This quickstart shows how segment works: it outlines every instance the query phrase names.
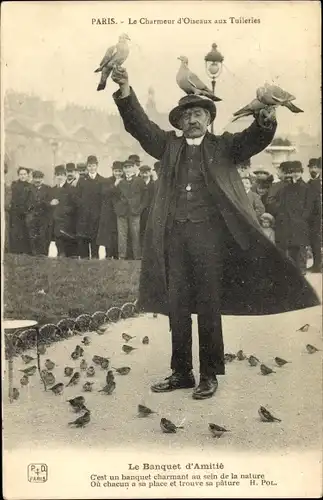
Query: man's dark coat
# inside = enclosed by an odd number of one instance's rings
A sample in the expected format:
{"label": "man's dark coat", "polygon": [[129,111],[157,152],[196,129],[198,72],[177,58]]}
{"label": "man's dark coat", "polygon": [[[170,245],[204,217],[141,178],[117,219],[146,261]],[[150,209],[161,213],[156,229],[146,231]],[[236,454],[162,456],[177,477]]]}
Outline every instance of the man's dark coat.
{"label": "man's dark coat", "polygon": [[13,182],[11,188],[11,198],[9,212],[9,252],[16,254],[29,254],[31,253],[29,237],[26,222],[26,217],[29,194],[32,185],[26,181],[22,181],[18,180]]}
{"label": "man's dark coat", "polygon": [[77,220],[76,231],[78,237],[95,241],[97,237],[101,212],[102,196],[102,189],[105,178],[98,174],[97,174],[95,179],[91,179],[88,175],[83,178],[80,178],[76,187],[77,205],[78,205],[77,212]]}
{"label": "man's dark coat", "polygon": [[65,237],[68,235],[71,237],[75,237],[76,223],[76,188],[65,182],[62,187],[54,186],[52,189],[52,199],[57,199],[60,203],[57,205],[52,207],[53,231],[53,237],[56,238]]}
{"label": "man's dark coat", "polygon": [[[203,173],[208,188],[223,217],[232,236],[232,243],[224,264],[222,295],[222,313],[233,315],[254,315],[273,314],[318,305],[319,301],[315,292],[293,263],[285,258],[281,252],[264,235],[253,212],[235,165],[247,159],[263,150],[272,140],[276,127],[269,131],[261,128],[255,120],[247,129],[240,133],[217,136],[207,133],[202,144],[204,158]],[[165,132],[148,118],[131,88],[130,96],[121,99],[119,91],[113,95],[127,131],[138,140],[143,148],[148,154],[161,161],[161,169],[154,204],[150,212],[146,231],[139,290],[139,307],[148,312],[155,312],[169,315],[167,283],[167,249],[165,243],[168,215],[174,199],[176,179],[181,153],[186,141],[183,137],[177,137],[174,132]],[[191,313],[195,313],[197,308],[193,304]]]}
{"label": "man's dark coat", "polygon": [[282,248],[305,246],[309,244],[309,219],[313,209],[314,196],[306,183],[301,179],[295,183],[287,181],[279,183],[279,188],[275,190],[270,190],[267,202],[267,209],[275,218],[275,238],[276,244]]}
{"label": "man's dark coat", "polygon": [[107,256],[110,257],[117,257],[118,253],[117,223],[117,219],[113,205],[113,201],[112,194],[116,178],[112,176],[106,179],[105,178],[102,188],[102,200],[98,233],[97,238],[97,244],[105,247]]}

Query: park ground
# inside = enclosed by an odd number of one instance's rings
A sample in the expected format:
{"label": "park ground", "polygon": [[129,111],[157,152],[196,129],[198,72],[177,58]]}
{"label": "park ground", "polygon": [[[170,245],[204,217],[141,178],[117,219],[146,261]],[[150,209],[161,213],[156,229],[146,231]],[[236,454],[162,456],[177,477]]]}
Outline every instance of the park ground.
{"label": "park ground", "polygon": [[[91,413],[91,422],[85,429],[76,429],[66,425],[76,417],[66,402],[69,398],[82,394],[82,383],[87,379],[83,373],[80,385],[65,388],[63,395],[57,396],[43,389],[37,374],[31,378],[28,386],[21,389],[19,382],[23,365],[19,356],[14,359],[14,387],[20,387],[20,398],[10,404],[7,397],[7,375],[5,370],[3,389],[4,407],[4,449],[9,451],[22,447],[84,447],[88,449],[113,448],[124,446],[163,448],[178,450],[195,447],[201,451],[212,449],[214,441],[208,432],[208,422],[214,422],[232,431],[217,441],[217,449],[271,451],[277,449],[284,453],[295,450],[301,451],[320,450],[322,439],[322,324],[321,306],[272,316],[244,317],[224,316],[225,352],[235,352],[242,348],[247,355],[253,354],[277,372],[267,376],[260,375],[259,367],[250,367],[247,361],[234,361],[226,365],[226,375],[219,377],[219,388],[214,398],[203,401],[192,401],[191,389],[156,395],[150,391],[151,383],[169,374],[170,338],[167,318],[149,314],[123,320],[108,326],[104,335],[90,333],[91,345],[85,348],[84,358],[90,364],[93,354],[110,357],[112,367],[129,366],[132,371],[126,376],[116,375],[116,390],[110,397],[98,392],[104,385],[105,372],[98,367],[95,374],[93,392],[84,394]],[[86,262],[40,259],[36,267],[28,258],[22,262],[11,257],[6,265],[5,290],[6,312],[21,318],[45,311],[48,319],[54,321],[69,307],[83,307],[85,312],[91,312],[136,299],[139,267],[130,262]],[[57,364],[53,371],[57,381],[67,382],[63,372],[65,365],[77,367],[79,362],[71,359],[69,355],[82,338],[76,335],[66,340],[52,344],[41,358],[41,364],[48,357]],[[169,418],[177,424],[183,423],[184,429],[173,435],[162,434],[159,424],[161,415]],[[260,421],[257,411],[260,405],[266,406],[281,422],[267,424]],[[121,335],[124,332],[136,337],[129,343],[137,349],[129,354],[123,353]],[[137,406],[140,402],[158,412],[145,419],[137,418]],[[195,374],[198,379],[198,355],[196,318],[194,318],[194,362]],[[307,278],[321,296],[322,279],[320,274],[309,274]],[[291,362],[281,368],[275,367],[274,356],[282,357]],[[309,343],[321,350],[309,355],[304,347]],[[143,335],[149,335],[149,345],[142,345]],[[300,326],[309,323],[308,331],[299,331]],[[44,290],[45,294],[37,294],[37,290]]]}

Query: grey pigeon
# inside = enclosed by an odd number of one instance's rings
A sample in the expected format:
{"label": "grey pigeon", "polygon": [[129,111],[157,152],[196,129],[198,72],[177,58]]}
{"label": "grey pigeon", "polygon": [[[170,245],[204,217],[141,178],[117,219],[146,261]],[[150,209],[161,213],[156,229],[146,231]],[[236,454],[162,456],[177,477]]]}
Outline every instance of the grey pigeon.
{"label": "grey pigeon", "polygon": [[103,90],[106,86],[106,82],[110,74],[115,66],[120,66],[124,63],[128,56],[129,52],[129,47],[127,41],[130,39],[127,34],[122,34],[119,38],[119,40],[117,44],[110,47],[106,52],[101,62],[99,67],[94,72],[101,72],[101,78],[98,86],[97,91]]}
{"label": "grey pigeon", "polygon": [[176,77],[176,81],[179,87],[187,94],[193,94],[207,97],[214,101],[221,101],[221,99],[215,96],[209,88],[200,80],[198,76],[193,73],[188,67],[188,58],[184,56],[181,56],[178,58],[181,62],[181,64]]}
{"label": "grey pigeon", "polygon": [[290,101],[297,99],[293,95],[276,85],[271,85],[266,82],[263,87],[258,88],[257,93],[257,99],[261,102],[266,105],[283,106],[287,108],[294,113],[300,113],[304,111],[299,108]]}

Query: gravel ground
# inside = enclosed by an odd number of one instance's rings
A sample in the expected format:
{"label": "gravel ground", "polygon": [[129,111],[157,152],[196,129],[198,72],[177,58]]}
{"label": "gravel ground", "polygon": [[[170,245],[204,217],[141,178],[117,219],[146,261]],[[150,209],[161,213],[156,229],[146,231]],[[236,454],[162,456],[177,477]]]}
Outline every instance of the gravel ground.
{"label": "gravel ground", "polygon": [[[267,376],[260,375],[259,367],[250,367],[247,361],[234,361],[226,366],[226,376],[219,377],[219,388],[215,397],[204,401],[192,401],[191,389],[156,395],[150,391],[150,384],[169,373],[170,341],[167,318],[160,316],[156,319],[150,314],[126,320],[110,326],[104,335],[91,334],[91,345],[85,348],[84,358],[90,363],[94,354],[110,357],[112,367],[128,366],[132,369],[128,376],[116,375],[117,389],[111,397],[97,392],[103,387],[106,373],[101,367],[96,370],[93,393],[84,393],[87,405],[91,412],[91,423],[84,429],[71,428],[66,424],[76,417],[66,400],[82,394],[82,384],[86,379],[84,372],[79,386],[65,388],[63,395],[55,396],[51,391],[45,392],[37,374],[30,378],[30,385],[20,389],[20,398],[10,404],[7,397],[7,373],[3,383],[4,406],[4,450],[9,451],[24,448],[65,446],[92,449],[133,445],[138,450],[148,445],[155,449],[170,448],[174,451],[193,446],[206,451],[215,445],[208,431],[208,423],[213,422],[232,430],[216,444],[223,449],[270,451],[277,449],[283,454],[294,451],[320,449],[322,440],[322,351],[309,355],[304,347],[308,342],[323,350],[321,331],[321,306],[306,310],[266,317],[224,317],[225,352],[236,352],[242,348],[246,354],[253,354],[277,372]],[[70,353],[82,338],[78,336],[50,346],[40,362],[50,357],[56,364],[54,371],[57,381],[67,382],[63,372],[65,365],[78,367],[79,363],[70,359]],[[177,423],[184,422],[184,429],[173,435],[162,434],[158,423],[162,415]],[[282,423],[261,423],[257,411],[260,405],[266,406],[275,415],[281,419]],[[122,352],[122,332],[137,336],[130,343],[136,350],[128,355]],[[158,413],[145,419],[137,418],[137,403],[143,403]],[[14,368],[14,387],[20,387],[20,368],[26,367],[20,358],[16,358]],[[321,292],[321,275],[310,275],[309,279],[317,291]],[[281,368],[274,368],[274,359],[277,355],[292,362]],[[195,334],[194,349],[194,366],[198,367],[197,343]],[[296,331],[305,323],[311,324],[307,332]],[[149,335],[150,345],[143,345],[141,341],[144,335]]]}

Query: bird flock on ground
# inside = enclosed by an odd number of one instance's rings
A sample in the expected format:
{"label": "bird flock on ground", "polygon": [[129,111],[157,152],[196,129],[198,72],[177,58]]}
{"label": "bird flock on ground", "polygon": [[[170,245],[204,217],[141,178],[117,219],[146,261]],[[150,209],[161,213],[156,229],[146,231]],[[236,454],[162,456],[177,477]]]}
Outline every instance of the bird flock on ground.
{"label": "bird flock on ground", "polygon": [[[80,387],[83,393],[95,391],[109,397],[115,392],[117,387],[116,376],[127,376],[131,371],[130,366],[112,367],[110,358],[99,355],[94,355],[90,364],[86,358],[86,347],[91,344],[91,339],[87,334],[75,347],[70,356],[73,361],[79,362],[79,367],[65,366],[63,373],[59,375],[52,373],[56,367],[56,363],[47,357],[43,363],[44,368],[40,372],[41,378],[48,389],[55,395],[62,395],[66,386]],[[80,414],[76,419],[68,422],[68,426],[83,428],[91,422],[91,411],[87,406],[85,396],[79,395],[66,401],[74,412]],[[237,353],[224,353],[225,364],[235,361],[247,361],[252,368],[259,365],[261,375],[268,376],[277,372],[264,364],[253,354],[247,356],[241,348]],[[161,417],[160,428],[163,433],[170,434],[176,433],[178,429],[184,429],[182,424],[176,425],[169,419]],[[129,356],[136,348],[131,345],[131,341],[136,338],[125,332],[120,336],[123,343],[121,350]],[[265,407],[261,405],[258,410],[258,414],[262,422],[281,422],[281,419],[275,416]],[[20,370],[23,376],[20,381],[21,387],[28,386],[30,376],[36,375],[37,367],[34,363],[33,365]],[[213,423],[209,423],[208,429],[212,437],[219,438],[231,430]],[[137,413],[138,418],[146,418],[158,413],[142,404],[138,404]],[[95,387],[95,383],[91,379],[96,375],[96,370],[104,371],[105,378],[103,387]],[[274,361],[278,369],[291,362],[281,357],[275,356]],[[23,353],[20,358],[28,366],[38,358]],[[313,354],[321,350],[311,344],[306,344],[305,348],[308,354]],[[99,335],[107,331],[107,324],[103,324],[96,330]],[[14,388],[12,392],[13,399],[19,399],[19,389]],[[306,333],[311,325],[305,324],[297,330]],[[150,340],[147,335],[140,340],[143,345],[149,344]],[[39,346],[41,356],[46,354],[46,346]],[[68,381],[62,382],[67,377]]]}

